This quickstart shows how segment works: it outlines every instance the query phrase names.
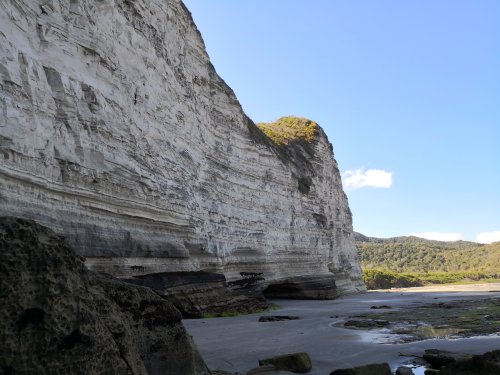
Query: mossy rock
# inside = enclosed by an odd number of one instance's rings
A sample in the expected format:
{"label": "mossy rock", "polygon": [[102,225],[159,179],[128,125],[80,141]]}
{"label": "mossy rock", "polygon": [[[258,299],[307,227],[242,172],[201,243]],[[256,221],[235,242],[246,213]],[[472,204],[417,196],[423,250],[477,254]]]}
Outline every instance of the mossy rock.
{"label": "mossy rock", "polygon": [[262,366],[269,365],[273,365],[276,370],[280,370],[289,371],[297,373],[305,373],[311,370],[312,366],[311,360],[308,354],[304,352],[299,352],[301,353],[296,353],[278,356],[273,357],[267,359],[259,360],[259,365]]}
{"label": "mossy rock", "polygon": [[339,369],[334,371],[329,374],[332,375],[391,375],[392,373],[390,368],[387,363],[381,363],[379,364],[370,364],[362,366],[352,368],[348,369]]}

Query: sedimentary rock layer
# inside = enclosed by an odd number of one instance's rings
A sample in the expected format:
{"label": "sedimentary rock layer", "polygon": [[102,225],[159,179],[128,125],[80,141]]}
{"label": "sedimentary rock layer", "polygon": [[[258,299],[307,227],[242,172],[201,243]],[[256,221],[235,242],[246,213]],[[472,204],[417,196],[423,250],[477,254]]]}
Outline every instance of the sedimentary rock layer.
{"label": "sedimentary rock layer", "polygon": [[148,287],[173,304],[181,313],[184,318],[200,318],[206,316],[224,316],[238,314],[246,314],[264,310],[270,307],[264,296],[244,295],[240,290],[234,291],[228,288],[224,275],[200,271],[195,272],[168,272],[142,275],[129,278],[121,279],[133,284]]}
{"label": "sedimentary rock layer", "polygon": [[313,276],[301,276],[289,278],[275,282],[271,282],[263,292],[267,298],[302,299],[333,299],[339,296],[339,292],[334,281],[329,276],[320,277],[315,275]]}
{"label": "sedimentary rock layer", "polygon": [[181,315],[170,303],[157,295],[150,289],[125,283],[108,276],[101,276],[88,271],[63,240],[52,231],[32,221],[0,217],[0,374],[133,374],[137,375],[174,374],[210,374],[181,322]]}
{"label": "sedimentary rock layer", "polygon": [[151,272],[205,270],[222,273],[230,280],[237,278],[240,272],[260,272],[270,281],[301,275],[334,275],[337,287],[344,292],[363,289],[354,243],[350,212],[330,143],[320,129],[308,147],[297,145],[284,151],[263,134],[244,113],[233,92],[216,73],[205,50],[203,41],[187,9],[180,0],[5,0],[0,6],[0,213],[35,219],[63,235],[79,255],[86,256],[88,267],[122,276]]}

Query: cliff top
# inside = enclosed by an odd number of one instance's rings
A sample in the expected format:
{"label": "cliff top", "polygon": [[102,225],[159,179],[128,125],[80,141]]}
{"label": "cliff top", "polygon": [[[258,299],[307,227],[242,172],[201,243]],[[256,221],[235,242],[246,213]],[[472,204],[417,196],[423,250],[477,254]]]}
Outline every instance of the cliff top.
{"label": "cliff top", "polygon": [[302,117],[290,116],[284,116],[271,123],[258,123],[256,124],[276,145],[285,146],[295,143],[301,142],[311,143],[313,142],[318,132],[319,126],[316,122]]}

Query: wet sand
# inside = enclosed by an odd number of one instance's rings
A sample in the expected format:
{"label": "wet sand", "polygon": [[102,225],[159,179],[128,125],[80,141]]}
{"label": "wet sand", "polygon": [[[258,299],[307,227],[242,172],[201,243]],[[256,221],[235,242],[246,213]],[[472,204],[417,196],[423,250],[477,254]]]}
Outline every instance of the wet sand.
{"label": "wet sand", "polygon": [[[193,337],[206,362],[211,369],[222,369],[243,374],[249,370],[258,366],[258,360],[277,355],[303,351],[308,352],[312,360],[313,368],[309,374],[314,375],[328,374],[335,369],[351,367],[371,363],[389,362],[393,369],[412,358],[399,356],[399,353],[421,355],[425,349],[433,348],[477,354],[500,348],[500,333],[486,337],[478,337],[458,339],[433,339],[401,344],[382,344],[390,334],[346,329],[334,325],[346,320],[350,316],[370,312],[373,305],[388,305],[394,308],[407,308],[410,315],[411,308],[430,303],[490,298],[500,298],[500,284],[485,284],[481,286],[448,286],[430,290],[419,288],[385,291],[373,291],[358,295],[345,296],[332,301],[277,300],[271,301],[279,306],[279,310],[264,313],[228,318],[220,318],[184,320],[184,325]],[[300,320],[269,322],[257,322],[260,315],[287,315],[300,316]]]}

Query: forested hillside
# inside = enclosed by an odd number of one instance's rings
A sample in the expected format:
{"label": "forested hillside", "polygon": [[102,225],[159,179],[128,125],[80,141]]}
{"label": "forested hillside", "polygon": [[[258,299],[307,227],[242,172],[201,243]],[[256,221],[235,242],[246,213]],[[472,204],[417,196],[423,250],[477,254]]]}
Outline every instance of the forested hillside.
{"label": "forested hillside", "polygon": [[432,283],[443,283],[465,281],[470,280],[474,281],[500,278],[500,242],[485,245],[473,242],[460,241],[452,242],[433,241],[415,237],[399,237],[384,239],[368,237],[356,232],[355,236],[361,264],[364,271],[364,279],[368,286],[377,288],[399,286],[414,286]]}

